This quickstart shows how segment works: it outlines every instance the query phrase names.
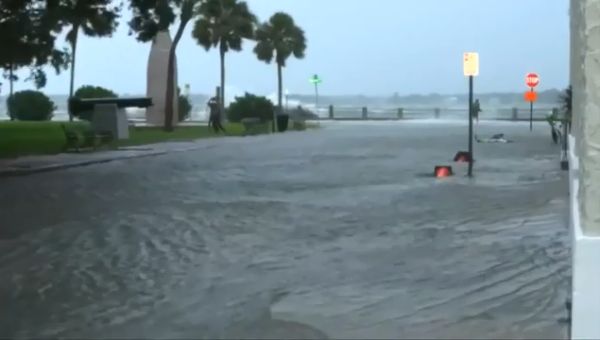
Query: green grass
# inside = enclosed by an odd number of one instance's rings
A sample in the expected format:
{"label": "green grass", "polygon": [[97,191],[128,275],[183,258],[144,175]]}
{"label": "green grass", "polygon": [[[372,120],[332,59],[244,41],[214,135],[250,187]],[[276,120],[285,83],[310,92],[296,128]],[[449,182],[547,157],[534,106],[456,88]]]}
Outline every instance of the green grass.
{"label": "green grass", "polygon": [[221,133],[217,134],[206,126],[184,126],[175,128],[175,130],[171,132],[165,132],[162,128],[154,127],[142,127],[130,128],[129,133],[129,139],[116,141],[111,144],[114,146],[131,146],[149,144],[171,141],[187,141],[196,139],[222,137],[227,136],[242,136],[244,130],[242,124],[228,123],[223,125],[227,131],[226,135]]}
{"label": "green grass", "polygon": [[[0,158],[9,158],[27,155],[57,154],[63,152],[66,144],[65,136],[61,124],[65,125],[67,130],[75,132],[84,131],[90,128],[89,122],[0,122]],[[102,148],[114,148],[124,146],[133,146],[151,144],[169,141],[188,141],[197,139],[230,136],[244,136],[244,130],[243,125],[239,123],[225,123],[226,134],[217,134],[206,126],[184,126],[178,127],[172,132],[165,132],[159,127],[140,127],[130,128],[130,138],[126,140],[117,140]],[[290,121],[290,130],[303,130],[319,127],[314,123],[304,123],[295,127]],[[260,134],[271,134],[271,123],[266,123],[258,128],[253,132]]]}
{"label": "green grass", "polygon": [[[75,132],[84,131],[90,128],[88,122],[0,122],[0,158],[9,158],[27,155],[57,154],[63,152],[66,144],[65,136],[61,124],[65,125],[67,130]],[[121,146],[132,146],[150,144],[171,141],[187,141],[197,139],[230,136],[242,136],[244,132],[243,125],[236,123],[225,123],[226,134],[217,134],[206,126],[186,126],[178,127],[172,132],[165,132],[159,127],[142,127],[130,128],[130,139],[115,141],[104,148],[115,148]],[[270,124],[259,129],[260,134],[270,133]]]}
{"label": "green grass", "polygon": [[84,123],[38,122],[2,122],[0,125],[0,158],[9,158],[19,156],[37,154],[54,154],[62,152],[66,143],[64,133],[60,124],[65,124],[69,130],[84,130],[88,124]]}

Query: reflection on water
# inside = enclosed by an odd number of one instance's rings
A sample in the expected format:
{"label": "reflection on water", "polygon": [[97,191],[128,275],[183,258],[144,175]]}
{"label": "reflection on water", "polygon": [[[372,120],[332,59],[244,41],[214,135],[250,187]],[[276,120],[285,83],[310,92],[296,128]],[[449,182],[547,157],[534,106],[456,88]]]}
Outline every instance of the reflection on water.
{"label": "reflection on water", "polygon": [[60,337],[267,338],[390,338],[407,337],[534,338],[563,337],[565,327],[556,321],[566,313],[563,308],[569,274],[566,217],[566,184],[546,127],[539,124],[531,135],[526,125],[482,125],[478,131],[481,135],[504,132],[514,144],[476,144],[476,179],[468,180],[462,167],[455,165],[457,176],[442,181],[417,175],[432,170],[435,164],[446,163],[465,142],[463,125],[402,123],[398,124],[324,124],[320,130],[269,137],[205,140],[198,151],[1,180],[0,205],[1,235],[0,252],[0,300],[4,309],[0,322],[0,337]]}

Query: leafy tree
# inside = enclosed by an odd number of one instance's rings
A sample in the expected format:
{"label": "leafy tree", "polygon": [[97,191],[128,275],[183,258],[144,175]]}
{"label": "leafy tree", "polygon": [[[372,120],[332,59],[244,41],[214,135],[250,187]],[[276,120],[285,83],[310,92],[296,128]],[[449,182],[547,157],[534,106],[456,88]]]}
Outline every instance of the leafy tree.
{"label": "leafy tree", "polygon": [[239,122],[245,118],[257,118],[264,122],[273,119],[274,105],[268,98],[261,96],[257,96],[246,92],[243,97],[236,97],[227,110],[228,118],[231,122]]}
{"label": "leafy tree", "polygon": [[242,47],[243,39],[249,39],[253,37],[255,25],[257,20],[255,15],[250,11],[245,1],[231,0],[206,0],[200,7],[199,11],[200,15],[194,26],[193,35],[199,45],[208,50],[214,47],[219,49],[220,59],[220,92],[219,97],[221,109],[224,111],[225,89],[225,55],[229,50],[237,51],[241,51]]}
{"label": "leafy tree", "polygon": [[[74,80],[76,61],[76,52],[79,33],[81,30],[86,36],[95,37],[100,37],[111,36],[116,29],[118,24],[117,19],[119,17],[120,7],[111,5],[112,0],[60,0],[60,22],[69,28],[66,38],[71,47],[70,78],[69,96],[72,97],[74,90]],[[72,115],[69,111],[70,120],[72,120]]]}
{"label": "leafy tree", "polygon": [[60,33],[60,25],[58,21],[60,11],[59,10],[57,1],[43,0],[0,0],[0,66],[4,71],[4,75],[9,81],[10,89],[8,94],[13,94],[13,82],[18,79],[14,72],[18,69],[24,67],[30,67],[30,76],[25,80],[33,80],[37,88],[45,87],[46,77],[41,67],[49,64],[54,67],[57,73],[68,66],[68,53],[64,50],[55,49],[56,36]]}
{"label": "leafy tree", "polygon": [[[264,23],[257,28],[255,38],[258,44],[253,49],[259,60],[269,63],[274,59],[277,65],[278,77],[278,101],[277,106],[278,112],[282,112],[282,70],[286,65],[286,60],[292,55],[299,59],[304,58],[306,47],[306,41],[304,31],[296,25],[292,17],[286,13],[278,12],[271,17],[268,22]],[[275,124],[273,124],[273,129],[275,132]]]}
{"label": "leafy tree", "polygon": [[42,92],[30,90],[16,92],[7,99],[9,111],[17,120],[32,121],[41,121],[50,120],[56,107],[53,101]]}
{"label": "leafy tree", "polygon": [[561,108],[566,114],[567,122],[569,130],[570,130],[572,121],[572,87],[570,84],[561,94],[559,97],[559,102],[561,106]]}
{"label": "leafy tree", "polygon": [[[89,85],[84,85],[79,88],[74,92],[73,97],[84,99],[105,98],[117,98],[118,96],[116,93],[108,89],[102,87]],[[93,113],[91,112],[82,112],[73,116],[81,119],[91,121]]]}
{"label": "leafy tree", "polygon": [[165,123],[164,127],[165,131],[173,131],[173,107],[174,95],[176,90],[174,85],[175,61],[176,50],[186,26],[193,17],[197,6],[203,1],[201,0],[130,0],[130,6],[133,11],[133,17],[129,23],[131,30],[136,33],[136,37],[139,41],[146,42],[153,40],[159,32],[167,30],[175,21],[179,15],[179,24],[170,51],[168,65],[165,108]]}
{"label": "leafy tree", "polygon": [[189,118],[192,110],[192,105],[188,96],[183,94],[182,95],[179,87],[177,88],[178,100],[178,118],[180,122],[184,121]]}

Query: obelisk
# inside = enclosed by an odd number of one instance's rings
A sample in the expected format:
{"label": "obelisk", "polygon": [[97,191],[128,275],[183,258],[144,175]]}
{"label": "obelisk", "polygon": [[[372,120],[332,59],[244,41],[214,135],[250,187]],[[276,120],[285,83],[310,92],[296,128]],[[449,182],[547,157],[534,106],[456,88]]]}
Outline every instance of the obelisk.
{"label": "obelisk", "polygon": [[[150,125],[164,126],[165,120],[166,95],[169,54],[172,43],[170,35],[168,31],[162,31],[157,34],[153,41],[149,56],[147,72],[147,96],[152,98],[153,106],[146,109],[146,122]],[[178,120],[177,74],[177,62],[175,56],[174,67],[175,70],[174,75],[173,108],[174,106],[173,126],[177,124]]]}

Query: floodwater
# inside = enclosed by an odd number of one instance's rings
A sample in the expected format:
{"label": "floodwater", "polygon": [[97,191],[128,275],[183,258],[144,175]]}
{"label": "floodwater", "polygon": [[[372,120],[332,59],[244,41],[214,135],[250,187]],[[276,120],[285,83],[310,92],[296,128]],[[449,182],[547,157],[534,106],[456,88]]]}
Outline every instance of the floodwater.
{"label": "floodwater", "polygon": [[328,123],[318,130],[270,136],[205,140],[197,151],[99,165],[25,177],[0,179],[0,337],[64,337],[87,338],[126,337],[163,338],[405,338],[560,338],[565,336],[564,305],[570,276],[567,219],[567,175],[560,171],[557,146],[552,145],[548,125],[537,124],[531,134],[526,123],[484,123],[476,129],[482,137],[504,132],[513,144],[476,144],[475,179],[466,178],[466,166],[453,164],[456,176],[438,180],[430,176],[435,164],[450,164],[455,152],[466,147],[464,124],[432,122]]}

